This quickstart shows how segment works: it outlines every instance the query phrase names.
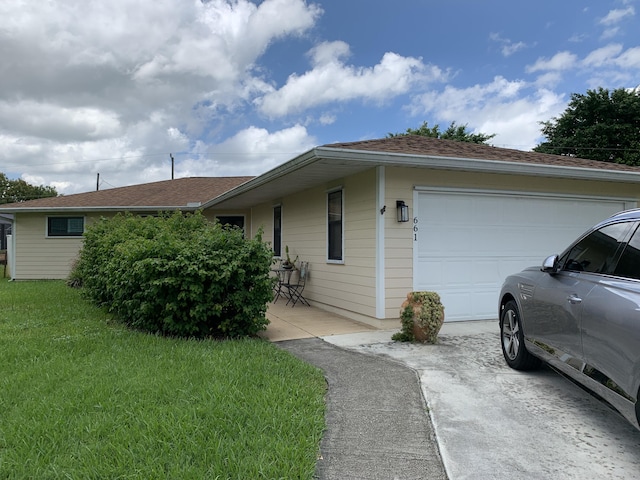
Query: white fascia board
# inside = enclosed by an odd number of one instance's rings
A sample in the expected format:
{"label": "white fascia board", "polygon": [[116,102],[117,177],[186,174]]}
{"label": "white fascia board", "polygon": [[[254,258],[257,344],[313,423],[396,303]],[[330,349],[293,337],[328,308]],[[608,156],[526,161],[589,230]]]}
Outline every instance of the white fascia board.
{"label": "white fascia board", "polygon": [[413,154],[393,153],[344,149],[320,148],[316,149],[322,158],[357,161],[374,165],[381,165],[407,167],[425,167],[437,169],[469,171],[489,173],[500,173],[536,176],[566,178],[633,183],[640,183],[640,172],[620,171],[592,168],[539,164],[494,160],[430,156],[420,156]]}

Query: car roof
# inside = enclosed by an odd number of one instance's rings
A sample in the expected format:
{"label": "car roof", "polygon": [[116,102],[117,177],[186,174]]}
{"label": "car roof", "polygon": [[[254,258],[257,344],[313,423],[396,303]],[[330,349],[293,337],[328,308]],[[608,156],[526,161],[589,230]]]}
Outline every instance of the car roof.
{"label": "car roof", "polygon": [[640,208],[635,208],[637,209],[632,209],[623,211],[615,214],[605,220],[601,222],[596,226],[594,228],[610,223],[621,221],[634,220],[640,220]]}

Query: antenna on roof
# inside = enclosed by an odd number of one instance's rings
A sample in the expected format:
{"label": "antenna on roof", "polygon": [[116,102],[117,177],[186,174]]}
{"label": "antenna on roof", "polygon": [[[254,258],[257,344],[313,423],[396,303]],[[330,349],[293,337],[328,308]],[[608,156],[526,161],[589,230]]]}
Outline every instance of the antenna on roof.
{"label": "antenna on roof", "polygon": [[100,175],[101,174],[97,173],[96,190],[97,191],[99,191],[99,185]]}
{"label": "antenna on roof", "polygon": [[173,181],[174,177],[174,158],[172,154],[173,153],[170,153],[171,165],[171,178]]}

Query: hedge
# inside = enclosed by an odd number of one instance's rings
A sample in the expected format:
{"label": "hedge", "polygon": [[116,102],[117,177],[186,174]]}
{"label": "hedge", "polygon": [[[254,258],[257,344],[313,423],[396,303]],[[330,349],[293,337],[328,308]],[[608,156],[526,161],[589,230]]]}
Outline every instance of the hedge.
{"label": "hedge", "polygon": [[144,217],[124,213],[108,219],[103,218],[88,227],[85,234],[84,244],[70,278],[70,282],[82,285],[85,295],[95,303],[106,308],[133,328],[166,335],[197,337],[236,337],[253,335],[266,328],[268,321],[265,316],[267,304],[272,298],[273,280],[269,274],[273,252],[261,238],[261,232],[253,239],[245,239],[241,229],[230,228],[208,221],[201,213],[185,215],[178,213]]}

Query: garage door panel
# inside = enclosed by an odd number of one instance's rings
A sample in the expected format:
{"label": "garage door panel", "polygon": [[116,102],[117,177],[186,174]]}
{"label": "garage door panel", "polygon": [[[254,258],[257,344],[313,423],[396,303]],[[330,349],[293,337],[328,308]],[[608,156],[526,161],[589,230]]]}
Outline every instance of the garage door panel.
{"label": "garage door panel", "polygon": [[562,197],[543,197],[537,194],[526,195],[483,193],[465,191],[445,192],[425,192],[417,193],[414,212],[418,220],[419,232],[414,248],[414,289],[437,291],[443,300],[446,321],[492,318],[497,317],[496,306],[500,287],[505,277],[526,267],[540,265],[547,255],[559,253],[595,223],[625,208],[624,200],[612,200]]}

